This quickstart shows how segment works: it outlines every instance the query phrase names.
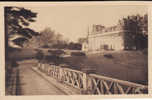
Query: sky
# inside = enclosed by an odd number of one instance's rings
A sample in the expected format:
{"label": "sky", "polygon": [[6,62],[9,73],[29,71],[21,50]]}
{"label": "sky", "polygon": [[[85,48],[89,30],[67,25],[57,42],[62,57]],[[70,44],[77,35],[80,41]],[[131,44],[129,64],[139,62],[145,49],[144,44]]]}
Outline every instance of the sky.
{"label": "sky", "polygon": [[76,5],[72,4],[74,5],[52,5],[48,6],[30,7],[24,7],[38,13],[36,20],[36,22],[32,23],[31,23],[30,27],[37,31],[41,31],[49,27],[53,30],[58,33],[63,34],[63,36],[71,41],[77,42],[76,41],[81,37],[86,37],[88,30],[88,26],[91,31],[92,24],[100,24],[106,26],[106,27],[116,25],[119,19],[121,19],[129,15],[133,15],[140,14],[142,15],[148,12],[148,10],[146,6],[127,6],[109,5]]}

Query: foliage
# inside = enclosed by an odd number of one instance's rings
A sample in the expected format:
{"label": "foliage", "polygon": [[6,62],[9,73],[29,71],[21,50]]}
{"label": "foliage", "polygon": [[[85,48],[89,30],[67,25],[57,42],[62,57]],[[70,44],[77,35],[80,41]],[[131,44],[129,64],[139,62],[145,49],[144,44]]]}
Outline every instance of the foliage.
{"label": "foliage", "polygon": [[[29,28],[28,27],[30,23],[31,22],[35,22],[35,19],[33,19],[37,17],[37,13],[33,12],[30,10],[20,7],[8,6],[10,7],[5,7],[5,31],[6,35],[5,39],[6,41],[6,45],[8,45],[8,43],[7,43],[9,39],[9,37],[10,39],[12,35],[20,35],[25,39],[20,39],[16,38],[19,39],[15,41],[15,38],[13,42],[17,44],[18,45],[22,46],[22,43],[28,39],[29,37],[30,39],[33,35],[37,35],[38,33],[33,30]],[[20,41],[21,43],[19,43]]]}
{"label": "foliage", "polygon": [[80,43],[78,43],[70,42],[67,47],[68,49],[75,50],[81,50],[82,46]]}
{"label": "foliage", "polygon": [[49,53],[56,56],[59,56],[66,53],[62,50],[58,50],[60,49],[56,50],[48,50]]}
{"label": "foliage", "polygon": [[54,43],[55,41],[55,33],[52,29],[48,28],[45,28],[44,30],[40,32],[40,36],[39,41],[41,43],[40,46],[45,46],[43,45],[47,46],[45,45],[49,46],[49,45]]}
{"label": "foliage", "polygon": [[143,16],[138,15],[128,16],[128,17],[123,19],[123,29],[125,32],[124,37],[124,41],[125,49],[129,49],[129,50],[134,48],[134,49],[138,50],[142,49],[147,48],[148,44],[148,18],[147,14]]}
{"label": "foliage", "polygon": [[67,48],[68,44],[69,43],[65,40],[58,40],[57,43],[52,45],[53,48],[62,49],[63,49]]}
{"label": "foliage", "polygon": [[78,39],[78,43],[83,44],[81,43],[87,42],[87,38],[82,38],[82,37]]}
{"label": "foliage", "polygon": [[45,28],[44,30],[39,33],[41,34],[37,36],[32,38],[27,44],[31,45],[31,47],[34,47],[34,45],[37,45],[37,47],[45,48],[49,48],[62,49],[66,49],[77,50],[81,50],[81,45],[80,43],[76,43],[72,42],[68,43],[68,41],[64,38],[62,34],[58,33],[57,33],[53,30],[50,28]]}
{"label": "foliage", "polygon": [[141,51],[144,55],[148,55],[148,48],[144,49]]}
{"label": "foliage", "polygon": [[82,52],[73,52],[72,51],[71,56],[86,56],[86,54]]}
{"label": "foliage", "polygon": [[40,60],[38,61],[42,60],[44,55],[42,51],[40,50],[38,50],[36,54],[36,59]]}
{"label": "foliage", "polygon": [[30,47],[35,47],[50,48],[59,48],[60,49],[65,48],[66,43],[67,44],[65,39],[64,41],[62,34],[56,34],[56,32],[50,28],[44,28],[46,29],[42,30],[38,36],[34,37],[31,39],[30,40],[28,43],[25,43],[25,47],[27,45]]}
{"label": "foliage", "polygon": [[113,58],[112,54],[104,54],[104,57],[111,59]]}

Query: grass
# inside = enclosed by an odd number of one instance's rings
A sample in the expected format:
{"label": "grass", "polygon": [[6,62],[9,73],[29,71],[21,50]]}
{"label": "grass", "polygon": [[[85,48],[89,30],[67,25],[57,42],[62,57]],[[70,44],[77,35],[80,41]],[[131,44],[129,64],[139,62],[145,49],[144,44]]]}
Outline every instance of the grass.
{"label": "grass", "polygon": [[108,54],[112,55],[112,58],[108,58],[106,57],[102,54],[93,54],[89,55],[86,57],[79,56],[69,57],[64,59],[66,63],[70,65],[73,69],[81,70],[82,71],[84,69],[92,70],[92,73],[96,73],[97,74],[106,76],[123,80],[125,80],[142,84],[147,84],[148,82],[148,57],[140,52],[141,51],[124,51],[120,52],[116,52],[108,53]]}
{"label": "grass", "polygon": [[34,57],[35,57],[37,52],[35,50],[31,49],[22,49],[20,50],[15,50],[11,52],[7,53],[9,54],[9,58],[13,59],[14,60],[21,60],[28,59]]}
{"label": "grass", "polygon": [[[60,60],[60,61],[63,60],[62,62],[67,64],[70,65],[70,68],[82,71],[86,71],[87,70],[93,73],[110,77],[119,79],[133,82],[143,84],[148,84],[148,59],[147,55],[144,54],[139,51],[122,51],[118,52],[107,52],[106,54],[110,55],[107,57],[100,53],[96,54],[90,54],[87,56],[79,56],[65,57],[65,58]],[[17,50],[16,52],[12,54],[10,53],[14,60],[15,59],[23,59],[23,60],[29,57],[34,57],[36,54],[37,53],[33,50],[27,49],[29,50],[23,50],[19,52]],[[50,58],[49,62],[51,60]]]}

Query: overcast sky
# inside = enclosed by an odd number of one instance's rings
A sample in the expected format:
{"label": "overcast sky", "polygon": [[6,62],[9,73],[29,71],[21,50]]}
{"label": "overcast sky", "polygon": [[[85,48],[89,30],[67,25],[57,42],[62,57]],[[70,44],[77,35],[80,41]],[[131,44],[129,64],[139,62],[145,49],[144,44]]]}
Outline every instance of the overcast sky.
{"label": "overcast sky", "polygon": [[51,28],[57,32],[62,33],[65,38],[69,38],[69,40],[74,41],[75,41],[80,37],[85,37],[87,33],[88,27],[91,27],[91,25],[96,24],[101,24],[107,26],[107,27],[110,26],[117,24],[118,20],[123,18],[124,17],[128,16],[126,15],[140,14],[142,15],[146,13],[148,9],[147,8],[146,6],[120,6],[112,5],[114,6],[102,5],[92,5],[88,6],[84,5],[52,5],[48,6],[30,7],[24,7],[30,9],[33,11],[38,13],[38,15],[36,19],[37,20],[36,22],[31,24],[30,27],[36,30],[36,31],[40,31],[46,28],[46,27],[50,27]]}

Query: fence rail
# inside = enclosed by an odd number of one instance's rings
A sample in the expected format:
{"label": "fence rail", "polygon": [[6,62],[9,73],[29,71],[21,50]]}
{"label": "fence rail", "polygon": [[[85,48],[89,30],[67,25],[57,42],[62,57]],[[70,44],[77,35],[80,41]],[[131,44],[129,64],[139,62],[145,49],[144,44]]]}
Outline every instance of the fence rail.
{"label": "fence rail", "polygon": [[83,72],[75,70],[74,70],[67,68],[63,68],[59,66],[52,65],[46,64],[39,64],[38,67],[41,71],[54,78],[61,82],[63,82],[82,91],[82,94],[147,94],[148,92],[148,86],[135,83],[121,80],[116,79],[99,75],[93,74],[87,74]]}
{"label": "fence rail", "polygon": [[134,83],[126,81],[115,79],[107,77],[94,74],[90,74],[88,78],[88,89],[90,90],[91,94],[143,94],[148,92],[148,87],[144,85]]}

